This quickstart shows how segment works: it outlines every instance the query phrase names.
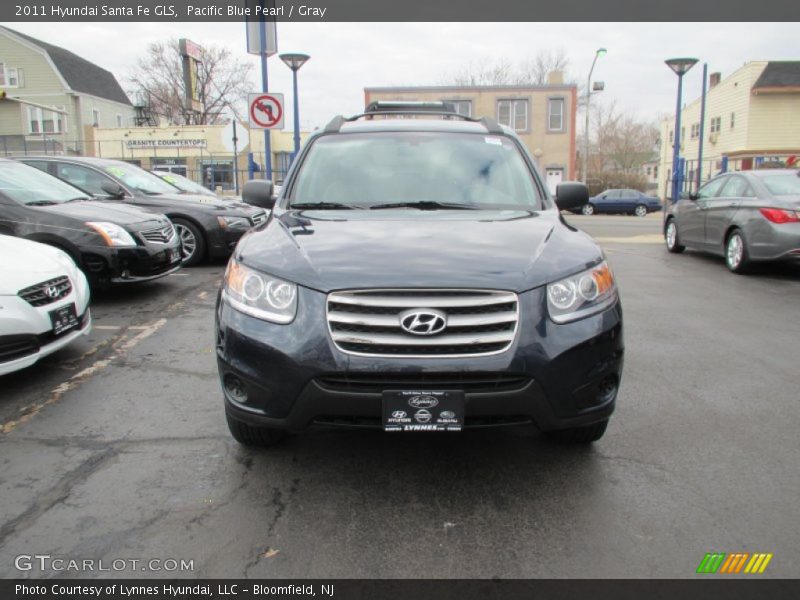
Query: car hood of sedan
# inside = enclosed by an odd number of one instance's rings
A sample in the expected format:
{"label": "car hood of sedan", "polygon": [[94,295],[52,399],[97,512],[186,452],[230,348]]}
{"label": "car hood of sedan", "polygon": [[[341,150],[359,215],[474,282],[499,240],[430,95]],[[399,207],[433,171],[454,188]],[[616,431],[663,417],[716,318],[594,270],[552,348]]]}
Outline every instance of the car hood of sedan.
{"label": "car hood of sedan", "polygon": [[206,195],[196,194],[160,194],[160,195],[149,197],[160,204],[169,204],[176,207],[190,205],[198,209],[216,213],[235,213],[238,211],[243,211],[244,215],[250,215],[264,211],[262,209],[243,203]]}
{"label": "car hood of sedan", "polygon": [[539,212],[521,211],[426,211],[404,210],[364,211],[288,211],[275,216],[265,228],[247,235],[237,247],[237,256],[245,265],[319,291],[327,292],[340,289],[395,287],[431,287],[500,289],[521,292],[578,272],[602,260],[601,250],[585,233],[559,223],[560,215],[553,209]]}
{"label": "car hood of sedan", "polygon": [[90,201],[73,201],[55,205],[40,207],[41,210],[82,221],[90,221],[109,222],[124,226],[137,225],[137,228],[157,227],[164,223],[165,217],[142,209],[138,207],[126,205],[120,202]]}
{"label": "car hood of sedan", "polygon": [[[68,271],[56,257],[58,250],[46,245],[16,237],[0,234],[0,266],[0,296],[15,295],[22,289],[62,275],[66,275]],[[3,257],[13,257],[13,260],[7,260]]]}

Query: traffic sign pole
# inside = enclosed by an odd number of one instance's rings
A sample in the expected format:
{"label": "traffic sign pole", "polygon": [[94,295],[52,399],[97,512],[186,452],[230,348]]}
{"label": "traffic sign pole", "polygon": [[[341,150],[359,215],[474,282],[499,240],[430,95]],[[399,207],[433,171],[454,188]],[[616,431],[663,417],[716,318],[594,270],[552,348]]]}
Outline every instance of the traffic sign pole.
{"label": "traffic sign pole", "polygon": [[[266,46],[266,23],[263,17],[259,23],[260,31],[261,68],[262,74],[262,93],[267,94],[269,90],[268,85],[267,51]],[[272,181],[271,146],[271,133],[269,129],[264,129],[264,136],[265,160],[265,179]],[[261,0],[262,9],[265,4],[264,0]]]}

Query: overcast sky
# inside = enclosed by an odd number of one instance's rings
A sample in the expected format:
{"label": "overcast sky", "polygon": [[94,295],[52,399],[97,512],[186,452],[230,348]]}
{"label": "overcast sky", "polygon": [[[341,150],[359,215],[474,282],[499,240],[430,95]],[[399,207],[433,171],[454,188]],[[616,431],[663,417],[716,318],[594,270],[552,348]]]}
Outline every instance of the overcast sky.
{"label": "overcast sky", "polygon": [[[800,60],[796,23],[342,23],[278,23],[279,52],[304,52],[312,58],[299,72],[301,129],[323,125],[335,114],[351,114],[362,111],[364,86],[439,84],[454,71],[470,62],[506,58],[514,61],[534,56],[542,49],[564,49],[570,61],[569,75],[584,81],[597,47],[607,47],[608,53],[598,61],[593,79],[605,81],[605,91],[592,98],[602,102],[615,101],[618,106],[647,119],[674,112],[677,78],[662,62],[673,56],[693,56],[702,60],[686,77],[684,100],[688,102],[700,95],[702,61],[709,63],[709,72],[721,71],[724,77],[750,60]],[[10,27],[69,50],[109,70],[122,81],[150,42],[174,36],[186,37],[202,45],[221,44],[254,63],[253,91],[260,91],[259,57],[246,55],[244,23],[65,23],[54,28],[53,23],[8,23]],[[291,105],[291,71],[275,56],[269,60],[270,91],[286,93],[286,103]],[[289,106],[285,128],[291,129],[292,115]]]}

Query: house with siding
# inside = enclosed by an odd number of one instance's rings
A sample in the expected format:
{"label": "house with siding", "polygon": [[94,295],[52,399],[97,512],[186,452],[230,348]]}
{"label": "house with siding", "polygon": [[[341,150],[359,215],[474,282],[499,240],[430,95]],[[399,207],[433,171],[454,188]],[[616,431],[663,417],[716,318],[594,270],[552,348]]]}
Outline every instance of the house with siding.
{"label": "house with siding", "polygon": [[0,155],[42,151],[86,154],[90,149],[86,147],[87,128],[100,127],[127,127],[133,125],[134,109],[129,99],[112,73],[65,49],[34,38],[4,26],[0,26]]}
{"label": "house with siding", "polygon": [[[778,165],[792,162],[791,157],[800,157],[800,61],[751,61],[723,79],[720,73],[712,73],[709,78],[709,87],[706,97],[706,109],[702,137],[700,120],[701,98],[684,106],[681,115],[681,130],[680,135],[681,157],[686,160],[684,190],[688,191],[697,189],[698,152],[701,136],[703,140],[702,182],[723,171],[751,170],[766,164]],[[663,197],[669,196],[672,169],[674,134],[674,115],[661,122],[660,146],[660,162],[658,170],[658,192]]]}

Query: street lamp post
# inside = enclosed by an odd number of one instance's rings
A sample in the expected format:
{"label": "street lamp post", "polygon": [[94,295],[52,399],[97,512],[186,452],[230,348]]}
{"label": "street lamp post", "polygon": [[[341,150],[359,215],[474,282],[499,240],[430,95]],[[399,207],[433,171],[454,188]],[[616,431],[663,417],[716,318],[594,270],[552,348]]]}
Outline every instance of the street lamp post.
{"label": "street lamp post", "polygon": [[311,58],[305,54],[293,53],[279,54],[280,59],[293,71],[294,115],[294,156],[298,155],[300,148],[299,106],[298,94],[297,71]]}
{"label": "street lamp post", "polygon": [[591,87],[591,78],[597,59],[605,54],[608,51],[602,47],[597,49],[588,75],[587,80],[585,104],[585,130],[584,153],[582,168],[582,180],[585,185],[587,183],[588,171],[589,143],[589,114]]}
{"label": "street lamp post", "polygon": [[677,202],[680,193],[678,172],[680,156],[680,138],[681,116],[682,88],[682,78],[698,61],[698,59],[692,58],[675,58],[664,61],[675,73],[678,77],[678,85],[676,105],[676,113],[674,131],[673,156],[672,177],[672,194],[671,192],[672,203]]}

